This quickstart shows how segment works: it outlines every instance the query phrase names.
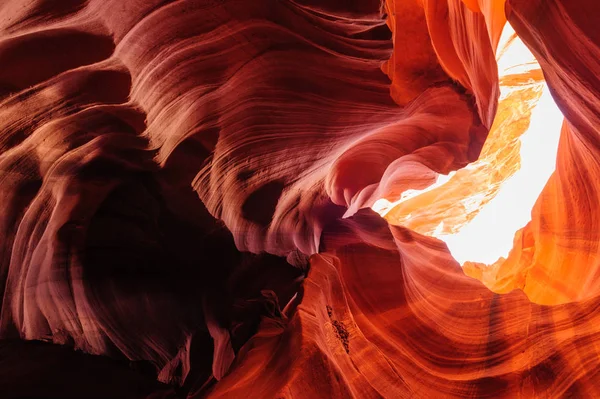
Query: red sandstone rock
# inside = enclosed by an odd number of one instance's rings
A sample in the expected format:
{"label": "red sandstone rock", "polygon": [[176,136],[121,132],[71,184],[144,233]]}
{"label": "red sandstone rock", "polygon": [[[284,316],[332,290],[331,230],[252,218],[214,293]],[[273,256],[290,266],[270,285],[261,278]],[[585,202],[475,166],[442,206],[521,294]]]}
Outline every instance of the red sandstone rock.
{"label": "red sandstone rock", "polygon": [[[205,1],[9,0],[0,5],[0,331],[0,389],[6,397],[32,396],[65,397],[171,397],[598,397],[599,361],[597,350],[598,252],[597,205],[598,147],[600,10],[592,0],[485,0],[333,1],[219,0]],[[507,261],[487,270],[471,265],[463,272],[442,242],[390,224],[368,209],[380,198],[395,199],[408,189],[427,187],[437,174],[460,169],[479,156],[498,109],[499,81],[495,55],[506,16],[522,40],[532,49],[565,119],[555,173],[548,183]]]}

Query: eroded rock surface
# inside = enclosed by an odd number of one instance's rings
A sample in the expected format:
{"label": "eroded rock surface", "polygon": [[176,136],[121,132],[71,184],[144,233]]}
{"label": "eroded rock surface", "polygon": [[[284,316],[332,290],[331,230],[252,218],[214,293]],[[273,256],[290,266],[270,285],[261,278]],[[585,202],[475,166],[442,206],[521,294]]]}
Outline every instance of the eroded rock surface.
{"label": "eroded rock surface", "polygon": [[[360,398],[599,397],[599,264],[598,207],[600,84],[600,10],[594,0],[390,0],[386,1],[244,0],[141,1],[134,0],[7,0],[0,4],[0,176],[0,389],[8,397],[107,397],[216,397],[356,397]],[[530,224],[518,232],[508,260],[486,269],[474,264],[461,269],[442,242],[385,220],[369,209],[379,198],[398,199],[405,190],[426,188],[440,175],[460,169],[480,158],[489,130],[512,110],[498,105],[501,85],[534,84],[544,78],[565,117],[555,171],[534,207]],[[506,19],[540,62],[537,72],[500,81],[496,57]]]}

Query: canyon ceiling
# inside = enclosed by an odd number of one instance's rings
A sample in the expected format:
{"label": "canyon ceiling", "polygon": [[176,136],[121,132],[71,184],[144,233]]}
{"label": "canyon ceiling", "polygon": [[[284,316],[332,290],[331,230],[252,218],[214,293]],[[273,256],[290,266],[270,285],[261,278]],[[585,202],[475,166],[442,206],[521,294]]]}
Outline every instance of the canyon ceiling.
{"label": "canyon ceiling", "polygon": [[[599,398],[600,394],[600,5],[596,0],[2,0],[0,4],[0,398]],[[451,235],[468,226],[520,171],[540,165],[545,158],[545,177],[520,174],[523,188],[496,216],[507,221],[522,198],[525,220],[509,231],[507,253],[488,262],[458,256]],[[500,247],[498,228],[482,223],[483,230],[461,242],[463,251]],[[511,65],[506,56],[514,44],[532,53],[530,62]],[[536,125],[537,142],[525,138]],[[558,108],[535,111],[541,102]],[[526,201],[528,186],[539,190]]]}

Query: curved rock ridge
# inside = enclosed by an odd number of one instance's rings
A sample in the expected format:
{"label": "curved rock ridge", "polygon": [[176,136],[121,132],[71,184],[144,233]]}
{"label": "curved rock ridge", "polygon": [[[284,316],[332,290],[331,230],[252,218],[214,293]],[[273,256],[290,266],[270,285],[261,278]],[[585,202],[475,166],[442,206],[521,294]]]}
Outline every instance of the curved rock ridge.
{"label": "curved rock ridge", "polygon": [[[597,381],[600,363],[594,344],[597,335],[598,299],[556,306],[535,305],[520,291],[504,294],[491,293],[480,281],[466,276],[441,242],[397,226],[386,226],[374,213],[362,212],[331,230],[326,230],[323,241],[327,253],[311,256],[311,272],[304,284],[303,299],[294,316],[284,328],[266,319],[257,333],[240,353],[232,372],[216,386],[210,397],[234,397],[248,394],[258,397],[474,397],[595,397],[598,393]],[[347,350],[337,330],[336,321],[347,331]],[[296,359],[291,367],[281,360],[290,357]]]}
{"label": "curved rock ridge", "polygon": [[[532,208],[555,168],[558,144],[563,116],[553,101],[538,63],[511,28],[507,26],[502,36],[501,47],[497,52],[502,93],[496,118],[478,160],[459,171],[446,176],[439,176],[437,182],[423,190],[410,190],[403,192],[400,201],[392,203],[384,199],[379,200],[372,206],[391,223],[409,228],[419,233],[439,238],[447,243],[452,254],[464,267],[467,274],[482,279],[493,289],[499,292],[508,292],[513,288],[503,291],[498,286],[503,283],[494,279],[498,269],[527,269],[533,258],[524,257],[516,250],[508,257],[515,240],[515,232],[523,228],[531,219]],[[546,301],[565,301],[560,296],[552,295]]]}
{"label": "curved rock ridge", "polygon": [[[546,103],[540,100],[546,89],[539,65],[508,25],[503,34],[503,42],[498,61],[501,80],[501,95],[495,119],[479,158],[462,169],[446,176],[439,176],[435,184],[423,190],[410,190],[403,192],[399,202],[393,203],[383,199],[372,206],[392,224],[405,226],[421,234],[439,237],[462,231],[463,227],[481,219],[480,215],[492,200],[496,201],[506,182],[512,181],[524,167],[531,165],[540,170],[537,160],[524,159],[524,150],[528,148],[523,139],[535,140],[535,144],[550,141],[547,124],[535,124],[534,111],[537,115],[548,110],[540,107]],[[503,220],[508,219],[518,212],[519,201],[515,200],[509,215],[504,215]],[[548,153],[548,162],[555,163],[556,154]],[[529,182],[515,196],[523,197],[523,190],[534,184]],[[534,156],[540,159],[540,146],[536,144]],[[552,115],[542,114],[537,119],[551,120]],[[495,230],[494,241],[498,241],[499,235]],[[485,247],[483,238],[477,245]],[[556,109],[556,116],[562,118],[560,111]],[[491,227],[489,223],[481,226],[486,229]],[[493,227],[498,229],[502,224],[496,223]],[[527,137],[539,132],[538,137]],[[489,247],[503,245],[497,242]],[[560,132],[560,123],[555,131]],[[533,204],[525,211],[529,213]],[[509,244],[513,244],[511,235]],[[478,237],[469,237],[472,241]]]}
{"label": "curved rock ridge", "polygon": [[[595,224],[595,175],[598,163],[595,155],[597,128],[598,80],[588,72],[598,63],[590,58],[598,52],[598,33],[585,15],[594,15],[595,6],[583,1],[575,7],[570,3],[554,1],[546,3],[525,4],[514,0],[507,9],[511,23],[519,35],[530,47],[543,69],[545,78],[556,102],[565,115],[556,163],[556,172],[552,175],[533,209],[531,222],[515,235],[514,246],[506,261],[501,261],[489,267],[470,265],[465,272],[479,278],[495,292],[505,293],[517,288],[522,289],[533,302],[547,304],[556,304],[595,298],[598,294],[597,268],[598,240]],[[535,16],[533,7],[537,4],[541,13],[557,21],[551,26]]]}
{"label": "curved rock ridge", "polygon": [[[7,0],[0,5],[0,291],[0,389],[8,397],[257,397],[458,398],[499,397],[598,397],[597,306],[598,297],[596,200],[598,102],[599,14],[593,0],[387,0],[255,0],[35,0]],[[534,53],[553,96],[565,117],[555,171],[532,211],[532,221],[517,234],[514,247],[506,262],[484,269],[472,264],[463,271],[442,242],[387,222],[369,209],[382,197],[394,202],[406,191],[427,188],[441,175],[455,171],[478,159],[497,115],[512,111],[498,106],[500,86],[540,79],[539,73],[498,81],[497,49],[506,19]]]}

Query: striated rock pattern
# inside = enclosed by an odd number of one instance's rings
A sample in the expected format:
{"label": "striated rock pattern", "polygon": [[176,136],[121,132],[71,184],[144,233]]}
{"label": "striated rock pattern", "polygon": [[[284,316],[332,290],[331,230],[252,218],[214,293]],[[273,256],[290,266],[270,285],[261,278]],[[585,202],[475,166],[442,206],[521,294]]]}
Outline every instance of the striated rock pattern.
{"label": "striated rock pattern", "polygon": [[[600,251],[598,195],[600,168],[600,6],[593,0],[315,0],[7,0],[0,3],[0,386],[3,397],[92,398],[363,398],[600,397]],[[519,87],[510,98],[514,105],[536,96],[544,78],[564,116],[556,168],[533,209],[531,222],[517,233],[509,257],[494,265],[467,264],[463,271],[442,242],[390,215],[386,221],[370,209],[381,197],[395,202],[407,190],[428,188],[437,178],[481,159],[499,159],[498,148],[485,141],[491,128],[510,141],[521,133],[530,111],[498,104],[501,85]],[[538,60],[541,70],[498,79],[499,40],[507,20]],[[423,212],[424,224],[438,225],[438,213]],[[494,164],[478,176],[485,187],[485,173],[506,173]],[[445,220],[452,225],[468,222],[460,212]],[[441,206],[432,195],[429,206]],[[508,154],[502,162],[515,162]]]}

